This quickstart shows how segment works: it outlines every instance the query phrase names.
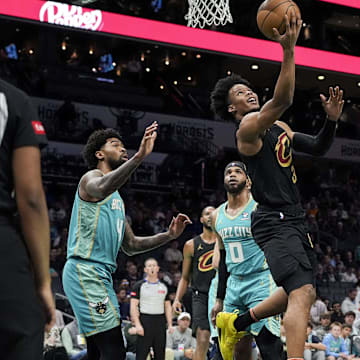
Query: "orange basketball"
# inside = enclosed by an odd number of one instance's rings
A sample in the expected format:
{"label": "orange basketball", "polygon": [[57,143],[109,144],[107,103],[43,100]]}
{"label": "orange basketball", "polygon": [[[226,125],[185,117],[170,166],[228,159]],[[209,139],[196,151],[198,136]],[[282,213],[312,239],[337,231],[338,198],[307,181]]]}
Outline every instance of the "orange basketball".
{"label": "orange basketball", "polygon": [[286,32],[285,13],[289,16],[294,9],[297,17],[301,17],[301,14],[299,8],[295,2],[291,0],[267,0],[262,3],[258,9],[257,16],[257,24],[260,31],[269,39],[273,39],[274,36],[272,28],[276,28],[281,35]]}

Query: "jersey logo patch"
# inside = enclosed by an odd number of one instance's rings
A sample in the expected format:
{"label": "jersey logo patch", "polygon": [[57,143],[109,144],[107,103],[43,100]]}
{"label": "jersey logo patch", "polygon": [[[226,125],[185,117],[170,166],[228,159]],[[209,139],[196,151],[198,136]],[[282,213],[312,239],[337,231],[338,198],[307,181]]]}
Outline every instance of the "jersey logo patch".
{"label": "jersey logo patch", "polygon": [[249,215],[246,211],[244,214],[243,212],[242,218],[244,219],[248,219],[249,217]]}
{"label": "jersey logo patch", "polygon": [[201,272],[206,272],[212,270],[213,270],[212,262],[213,252],[215,251],[211,250],[199,257],[198,264],[198,270]]}
{"label": "jersey logo patch", "polygon": [[158,290],[158,294],[165,294],[165,290]]}
{"label": "jersey logo patch", "polygon": [[291,165],[292,161],[292,153],[290,145],[290,140],[287,135],[285,131],[279,135],[277,145],[276,143],[275,149],[277,160],[281,167],[288,167]]}
{"label": "jersey logo patch", "polygon": [[106,312],[107,308],[107,304],[109,300],[109,299],[108,295],[104,300],[105,301],[94,303],[89,302],[89,305],[93,308],[95,308],[96,312],[102,315]]}
{"label": "jersey logo patch", "polygon": [[197,249],[198,250],[202,250],[203,248],[201,244],[200,244]]}
{"label": "jersey logo patch", "polygon": [[35,134],[40,135],[45,135],[45,129],[43,125],[40,121],[32,121],[32,124]]}

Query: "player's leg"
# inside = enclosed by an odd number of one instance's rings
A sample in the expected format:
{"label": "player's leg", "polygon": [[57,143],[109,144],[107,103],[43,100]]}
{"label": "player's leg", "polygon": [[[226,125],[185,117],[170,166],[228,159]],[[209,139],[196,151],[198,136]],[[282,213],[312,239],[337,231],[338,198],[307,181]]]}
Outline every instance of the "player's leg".
{"label": "player's leg", "polygon": [[161,316],[156,316],[156,320],[152,323],[153,329],[156,329],[156,336],[154,336],[153,343],[154,358],[156,359],[163,360],[165,359],[166,337],[166,319],[164,315],[159,315]]}
{"label": "player's leg", "polygon": [[208,295],[194,292],[192,299],[192,310],[193,316],[192,325],[193,331],[196,335],[196,348],[194,354],[194,360],[202,360],[206,359],[209,346],[210,336],[210,326],[208,318]]}
{"label": "player's leg", "polygon": [[100,353],[94,340],[94,336],[87,336],[89,337],[85,337],[86,341],[87,349],[87,359],[90,360],[100,360]]}
{"label": "player's leg", "polygon": [[270,332],[265,325],[260,332],[258,336],[255,337],[257,345],[260,351],[261,357],[264,360],[278,360],[282,358],[283,350],[283,345],[279,337]]}
{"label": "player's leg", "polygon": [[122,333],[121,326],[117,326],[117,327],[104,332],[102,332],[92,336],[100,355],[99,359],[104,360],[125,360],[126,354]]}
{"label": "player's leg", "polygon": [[252,345],[253,337],[249,335],[242,338],[241,338],[235,346],[234,353],[234,359],[237,360],[252,360]]}
{"label": "player's leg", "polygon": [[196,333],[196,347],[194,355],[194,359],[197,360],[202,360],[206,359],[209,346],[210,336],[210,332],[209,330],[205,330],[198,327]]}

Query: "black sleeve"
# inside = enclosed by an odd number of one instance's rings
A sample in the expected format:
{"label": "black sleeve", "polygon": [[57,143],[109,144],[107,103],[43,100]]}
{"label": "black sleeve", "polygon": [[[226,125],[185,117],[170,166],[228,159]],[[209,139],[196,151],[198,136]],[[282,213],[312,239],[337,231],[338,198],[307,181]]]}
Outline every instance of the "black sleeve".
{"label": "black sleeve", "polygon": [[227,280],[229,276],[226,266],[225,257],[226,259],[226,253],[225,249],[220,249],[220,256],[219,267],[218,272],[219,270],[219,276],[217,292],[217,298],[223,300],[224,300],[226,292],[226,288]]}
{"label": "black sleeve", "polygon": [[307,153],[313,155],[319,156],[323,155],[327,152],[331,145],[335,136],[337,126],[337,122],[333,121],[326,120],[322,128],[319,133],[315,136],[308,135],[301,133],[294,133],[292,144],[294,150],[297,151]]}
{"label": "black sleeve", "polygon": [[133,287],[130,293],[131,297],[131,298],[140,299],[140,293],[141,285],[144,283],[142,279],[141,281],[136,282]]}
{"label": "black sleeve", "polygon": [[38,119],[37,115],[30,98],[26,94],[22,93],[23,97],[18,103],[19,109],[16,109],[18,112],[16,116],[17,117],[16,121],[17,125],[16,128],[16,132],[14,142],[14,148],[25,146],[35,146],[44,147],[47,143],[47,139],[45,130],[42,123]]}

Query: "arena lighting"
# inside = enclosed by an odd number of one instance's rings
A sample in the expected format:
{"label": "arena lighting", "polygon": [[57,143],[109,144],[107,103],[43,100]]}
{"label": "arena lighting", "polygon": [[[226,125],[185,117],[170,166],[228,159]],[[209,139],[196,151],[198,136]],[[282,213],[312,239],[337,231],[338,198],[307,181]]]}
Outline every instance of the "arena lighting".
{"label": "arena lighting", "polygon": [[[179,25],[128,16],[84,8],[77,6],[48,1],[34,0],[14,0],[10,1],[0,1],[0,14],[13,17],[40,21],[46,23],[114,34],[128,38],[134,38],[206,50],[213,52],[256,58],[278,62],[282,62],[282,51],[280,45],[272,41],[252,38],[208,30],[201,30]],[[296,65],[350,74],[360,75],[360,57],[296,46]]]}
{"label": "arena lighting", "polygon": [[321,1],[326,2],[339,5],[356,8],[360,9],[360,4],[359,0],[318,0]]}

